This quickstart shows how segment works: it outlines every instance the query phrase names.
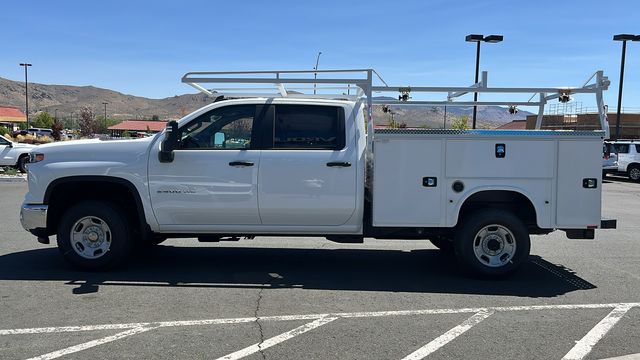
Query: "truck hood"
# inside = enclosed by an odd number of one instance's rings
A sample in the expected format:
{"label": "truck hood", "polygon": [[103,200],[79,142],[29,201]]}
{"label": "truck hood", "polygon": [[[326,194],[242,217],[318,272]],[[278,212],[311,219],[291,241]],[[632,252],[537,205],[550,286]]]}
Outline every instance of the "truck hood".
{"label": "truck hood", "polygon": [[40,145],[34,150],[45,155],[45,162],[55,161],[53,162],[76,161],[82,162],[89,161],[103,161],[126,162],[133,161],[141,156],[145,156],[150,145],[156,137],[147,137],[149,138],[120,140],[101,140],[97,139],[81,140],[73,140]]}
{"label": "truck hood", "polygon": [[32,149],[37,147],[37,145],[32,144],[20,143],[16,142],[12,142],[12,146],[17,149]]}

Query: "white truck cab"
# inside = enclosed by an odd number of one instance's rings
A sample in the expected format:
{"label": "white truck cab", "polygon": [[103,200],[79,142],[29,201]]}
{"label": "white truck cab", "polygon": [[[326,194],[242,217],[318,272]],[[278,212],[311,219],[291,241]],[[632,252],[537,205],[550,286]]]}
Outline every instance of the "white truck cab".
{"label": "white truck cab", "polygon": [[[362,242],[365,237],[391,239],[428,239],[444,251],[454,251],[465,268],[484,275],[500,276],[512,273],[528,259],[531,234],[545,234],[562,228],[569,238],[594,238],[596,228],[615,228],[615,220],[601,219],[601,163],[603,140],[607,130],[600,132],[397,129],[373,129],[371,120],[372,90],[399,91],[400,97],[393,105],[423,104],[427,101],[409,101],[409,91],[447,91],[456,96],[471,88],[435,88],[377,87],[372,85],[373,69],[324,71],[325,75],[364,73],[364,78],[300,79],[310,71],[256,72],[259,77],[221,77],[238,73],[188,73],[182,80],[219,100],[219,95],[195,83],[204,82],[274,83],[279,94],[232,96],[233,100],[216,101],[177,121],[170,122],[164,132],[147,139],[109,141],[87,140],[44,145],[32,152],[29,167],[29,189],[20,213],[23,226],[45,244],[53,234],[65,259],[82,268],[93,270],[112,267],[124,261],[133,246],[149,246],[170,237],[196,237],[201,241],[234,240],[262,235],[293,236],[321,236],[337,242]],[[346,95],[316,96],[290,92],[283,84],[325,84],[348,84]],[[514,89],[539,91],[541,109],[550,93],[595,93],[598,100],[609,82],[598,71],[595,84],[580,88]],[[474,91],[493,91],[484,81],[473,86]]]}

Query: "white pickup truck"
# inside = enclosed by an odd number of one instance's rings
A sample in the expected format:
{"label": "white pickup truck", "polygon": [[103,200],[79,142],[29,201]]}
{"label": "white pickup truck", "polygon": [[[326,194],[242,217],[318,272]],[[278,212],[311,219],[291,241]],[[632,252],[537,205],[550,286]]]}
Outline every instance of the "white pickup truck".
{"label": "white pickup truck", "polygon": [[26,164],[29,157],[29,152],[37,145],[18,143],[10,140],[1,135],[0,136],[0,166],[11,166],[17,168],[21,172],[26,172]]}
{"label": "white pickup truck", "polygon": [[[342,95],[329,99],[290,93],[282,84],[301,84],[300,78],[282,79],[287,72],[273,72],[279,95],[250,95],[232,100],[217,101],[167,125],[165,131],[153,137],[134,140],[85,140],[43,145],[33,152],[28,167],[29,190],[21,210],[22,226],[47,244],[51,235],[57,235],[58,248],[66,259],[81,268],[93,270],[111,267],[126,259],[133,246],[155,244],[169,237],[197,237],[202,241],[236,240],[241,237],[268,236],[321,236],[337,242],[362,242],[365,237],[384,239],[430,239],[439,249],[454,250],[462,265],[476,273],[495,277],[512,273],[529,258],[530,234],[546,234],[560,228],[571,238],[594,238],[594,229],[615,227],[615,221],[601,220],[601,161],[604,132],[395,129],[377,129],[374,133],[371,120],[371,92],[395,89],[401,94],[397,106],[411,103],[406,95],[412,91],[443,91],[439,88],[418,88],[374,87],[371,83],[372,70],[363,70],[368,77],[363,80],[342,78],[303,80],[315,84],[352,83],[360,89],[356,95]],[[210,82],[265,82],[261,72],[259,77],[220,78],[220,73],[188,73],[182,80],[187,83],[206,82],[202,74],[215,77]],[[599,72],[595,86],[571,89],[572,93],[602,92],[609,84]],[[474,91],[490,92],[484,73],[482,82],[473,86]],[[565,87],[558,92],[570,93]]]}

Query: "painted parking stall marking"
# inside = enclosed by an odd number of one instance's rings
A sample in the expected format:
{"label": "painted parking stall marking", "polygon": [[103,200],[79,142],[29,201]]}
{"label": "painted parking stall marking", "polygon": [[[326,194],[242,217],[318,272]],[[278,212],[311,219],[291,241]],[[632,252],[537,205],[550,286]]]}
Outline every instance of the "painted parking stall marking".
{"label": "painted parking stall marking", "polygon": [[103,330],[124,330],[116,334],[76,345],[35,357],[29,359],[53,359],[146,332],[161,328],[175,327],[214,326],[255,322],[279,322],[308,320],[309,322],[298,327],[231,353],[219,358],[230,360],[240,359],[280,344],[313,330],[322,332],[321,327],[335,321],[350,321],[348,319],[386,317],[419,316],[424,315],[473,314],[468,319],[432,340],[425,339],[426,344],[418,349],[409,349],[409,355],[399,354],[398,358],[415,360],[424,358],[441,349],[461,335],[470,331],[475,326],[484,321],[490,321],[490,317],[497,312],[514,312],[523,311],[612,309],[608,314],[586,333],[582,339],[577,340],[575,345],[562,359],[580,360],[587,356],[598,342],[633,308],[640,307],[640,303],[609,303],[607,304],[579,304],[545,305],[444,309],[403,310],[395,311],[360,312],[288,315],[257,317],[210,319],[197,320],[131,323],[29,328],[0,330],[0,336],[57,333],[85,332]]}

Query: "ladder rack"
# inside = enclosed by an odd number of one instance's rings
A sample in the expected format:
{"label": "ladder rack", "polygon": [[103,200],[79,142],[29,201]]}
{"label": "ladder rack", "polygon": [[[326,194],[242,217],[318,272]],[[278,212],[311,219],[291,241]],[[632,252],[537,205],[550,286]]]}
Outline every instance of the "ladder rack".
{"label": "ladder rack", "polygon": [[[605,134],[605,138],[609,138],[609,127],[606,117],[603,93],[611,83],[601,70],[596,72],[580,87],[534,87],[530,88],[506,87],[488,87],[488,73],[483,70],[480,82],[466,87],[389,86],[374,69],[337,69],[335,70],[294,70],[270,71],[197,72],[188,72],[181,78],[183,82],[212,97],[226,96],[231,97],[281,97],[335,99],[358,101],[366,101],[368,108],[368,117],[367,122],[369,133],[373,134],[372,113],[372,104],[379,104],[405,106],[417,105],[424,106],[481,106],[485,105],[534,106],[538,107],[538,112],[535,129],[540,129],[546,103],[552,99],[560,99],[565,102],[570,100],[570,94],[595,94],[601,127]],[[527,101],[454,101],[459,97],[471,93],[534,94]],[[426,93],[446,93],[446,100],[411,100],[410,94],[415,92]],[[200,84],[245,84],[254,86],[226,88],[208,89]],[[375,99],[372,93],[394,92],[399,94],[398,100]],[[341,90],[335,94],[318,94],[318,91]],[[299,90],[313,90],[313,94],[300,93]],[[384,85],[374,85],[374,76],[377,82]],[[264,87],[267,83],[273,87]]]}

